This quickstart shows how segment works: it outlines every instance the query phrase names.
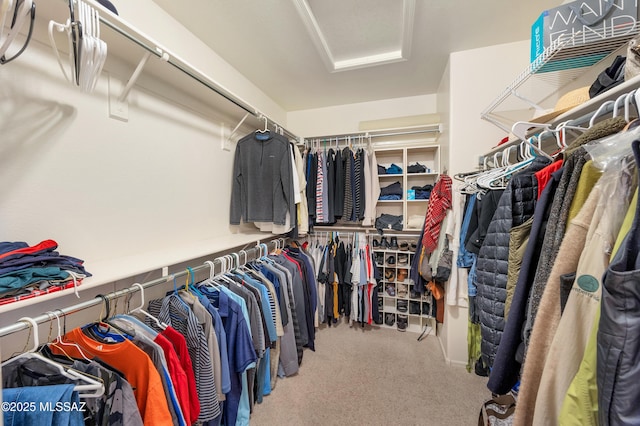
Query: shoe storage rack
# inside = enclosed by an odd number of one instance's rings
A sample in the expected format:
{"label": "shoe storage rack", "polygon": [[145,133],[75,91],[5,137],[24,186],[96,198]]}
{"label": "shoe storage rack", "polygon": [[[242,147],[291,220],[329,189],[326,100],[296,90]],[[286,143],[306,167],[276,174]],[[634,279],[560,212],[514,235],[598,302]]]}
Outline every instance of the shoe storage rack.
{"label": "shoe storage rack", "polygon": [[382,278],[378,283],[378,305],[382,321],[381,327],[396,329],[400,331],[422,332],[426,326],[433,326],[432,305],[432,298],[430,294],[421,295],[414,292],[414,283],[409,277],[409,272],[419,234],[388,234],[382,236],[372,234],[370,244],[373,250],[375,263]]}
{"label": "shoe storage rack", "polygon": [[[424,217],[428,204],[428,199],[408,200],[408,191],[415,187],[423,187],[427,185],[434,185],[441,170],[440,153],[440,146],[436,144],[426,145],[422,145],[395,147],[377,147],[375,151],[378,164],[392,171],[398,171],[397,168],[402,169],[400,173],[378,174],[379,183],[381,188],[390,186],[398,181],[402,187],[402,196],[400,200],[378,200],[376,207],[376,218],[382,214],[403,215],[405,226],[404,230],[413,230],[407,227],[409,216],[416,215]],[[424,171],[418,172],[409,172],[415,170],[409,166],[424,165]]]}

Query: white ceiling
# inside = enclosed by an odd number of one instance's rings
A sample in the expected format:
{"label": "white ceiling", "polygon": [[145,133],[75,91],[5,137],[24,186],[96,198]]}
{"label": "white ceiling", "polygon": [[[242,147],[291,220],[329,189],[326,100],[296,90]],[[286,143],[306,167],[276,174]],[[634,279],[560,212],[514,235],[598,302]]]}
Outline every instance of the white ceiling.
{"label": "white ceiling", "polygon": [[[450,53],[480,47],[529,39],[531,25],[543,10],[558,6],[562,0],[330,0],[192,0],[187,3],[172,0],[153,0],[191,31],[286,110],[290,111],[385,99],[436,93]],[[356,69],[338,70],[343,66],[355,65]],[[383,60],[384,64],[367,66],[376,60]],[[495,66],[507,58],[495,58]]]}

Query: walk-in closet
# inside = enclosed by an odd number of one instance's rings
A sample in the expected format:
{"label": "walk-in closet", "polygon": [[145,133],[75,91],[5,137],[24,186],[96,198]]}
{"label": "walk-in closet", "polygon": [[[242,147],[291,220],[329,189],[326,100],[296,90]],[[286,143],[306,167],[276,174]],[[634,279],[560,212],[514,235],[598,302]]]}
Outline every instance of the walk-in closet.
{"label": "walk-in closet", "polygon": [[638,174],[640,160],[640,29],[637,2],[625,0],[544,1],[308,0],[225,1],[115,0],[0,0],[0,419],[4,425],[240,426],[249,425],[640,425],[638,375],[640,316]]}

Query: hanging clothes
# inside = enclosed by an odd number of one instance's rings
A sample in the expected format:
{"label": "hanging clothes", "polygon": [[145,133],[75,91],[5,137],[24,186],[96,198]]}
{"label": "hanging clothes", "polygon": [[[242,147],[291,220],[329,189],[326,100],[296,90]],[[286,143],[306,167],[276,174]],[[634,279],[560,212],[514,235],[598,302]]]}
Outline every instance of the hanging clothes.
{"label": "hanging clothes", "polygon": [[552,174],[551,179],[543,191],[536,205],[531,228],[529,242],[523,256],[520,271],[515,287],[514,294],[509,312],[509,319],[506,323],[504,332],[494,362],[493,369],[489,377],[488,388],[496,394],[506,394],[515,385],[518,380],[523,360],[524,347],[522,329],[526,316],[526,310],[529,293],[542,248],[545,232],[556,190],[564,170],[560,169]]}
{"label": "hanging clothes", "polygon": [[[602,176],[592,191],[576,219],[583,214],[592,198],[597,198],[597,205],[589,227],[585,242],[575,274],[575,278],[565,309],[560,316],[561,306],[553,306],[553,316],[557,315],[558,324],[549,327],[547,339],[550,343],[543,369],[539,371],[540,381],[537,392],[536,407],[534,414],[534,424],[544,424],[558,418],[563,400],[571,381],[577,372],[592,326],[595,313],[600,304],[602,285],[601,279],[609,264],[609,257],[634,190],[632,164],[623,164]],[[549,282],[543,298],[547,298],[547,292],[550,287]],[[535,350],[532,337],[532,344],[529,355]],[[538,326],[534,326],[534,333],[538,332]],[[568,229],[566,238],[570,238]],[[551,300],[554,305],[559,302]],[[544,307],[541,303],[540,311]]]}
{"label": "hanging clothes", "polygon": [[504,192],[501,197],[495,214],[487,231],[487,235],[478,255],[475,282],[477,289],[477,304],[482,334],[482,356],[485,366],[492,366],[498,349],[504,328],[504,305],[506,298],[506,286],[508,270],[508,256],[509,232],[512,227],[520,225],[533,216],[537,199],[537,183],[534,173],[546,167],[550,162],[545,158],[536,158],[528,167],[512,176]]}
{"label": "hanging clothes", "polygon": [[272,222],[276,225],[285,225],[288,213],[290,220],[295,221],[295,200],[290,149],[289,141],[284,137],[272,132],[265,134],[251,133],[238,141],[235,152],[231,204],[230,223],[237,226],[242,222]]}

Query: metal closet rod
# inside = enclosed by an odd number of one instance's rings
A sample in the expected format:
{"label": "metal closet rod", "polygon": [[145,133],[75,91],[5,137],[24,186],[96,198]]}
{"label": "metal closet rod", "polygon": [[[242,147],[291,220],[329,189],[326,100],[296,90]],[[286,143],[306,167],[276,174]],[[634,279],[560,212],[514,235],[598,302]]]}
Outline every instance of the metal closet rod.
{"label": "metal closet rod", "polygon": [[430,133],[439,133],[440,131],[439,127],[432,129],[412,130],[370,134],[369,132],[362,132],[358,133],[346,134],[330,135],[322,136],[304,137],[305,141],[311,141],[327,139],[340,140],[346,140],[349,138],[356,138],[360,137],[369,138],[388,137],[397,136],[417,134]]}
{"label": "metal closet rod", "polygon": [[[485,157],[492,158],[496,153],[504,151],[507,148],[520,144],[523,140],[517,139],[499,146],[486,153],[480,157],[480,161],[483,161]],[[568,121],[566,125],[573,126],[580,126],[589,122],[596,112],[597,108],[593,111]],[[613,111],[615,105],[611,104],[606,104],[603,109],[599,111],[599,117],[605,116]],[[547,133],[544,133],[541,139],[541,145],[547,141],[555,137]],[[531,132],[532,136],[542,132],[543,128],[539,128]],[[537,146],[532,146],[536,152],[538,150]]]}
{"label": "metal closet rod", "polygon": [[250,105],[232,95],[224,89],[212,83],[197,73],[190,65],[178,63],[173,60],[176,56],[157,46],[150,46],[146,43],[119,26],[105,18],[101,13],[99,16],[101,22],[113,30],[174,67],[188,76],[216,93],[243,110],[256,118],[265,117],[272,124],[280,128],[289,136],[296,139],[300,138]]}
{"label": "metal closet rod", "polygon": [[[45,313],[33,318],[38,325],[55,320],[58,313],[58,317],[67,316],[92,307],[105,303],[101,295],[94,298],[65,308],[55,310],[55,315],[53,312]],[[187,275],[187,273],[200,271],[204,269],[210,269],[209,264],[203,264],[191,268],[191,272],[187,269],[141,284],[144,289],[169,282],[173,280]],[[20,331],[29,329],[32,325],[23,321],[19,321],[8,326],[0,328],[0,338]],[[135,286],[108,293],[102,296],[107,300],[112,300],[139,291],[139,287]],[[248,254],[241,265],[247,264],[249,253],[255,254],[263,249],[259,246],[254,247],[243,251]],[[278,238],[270,241],[264,244],[274,244],[277,248],[281,240],[286,241],[282,238]],[[213,260],[214,264],[217,262],[222,263],[221,259],[217,258]],[[258,257],[257,256],[251,259],[253,260]],[[242,255],[239,260],[242,261]]]}

